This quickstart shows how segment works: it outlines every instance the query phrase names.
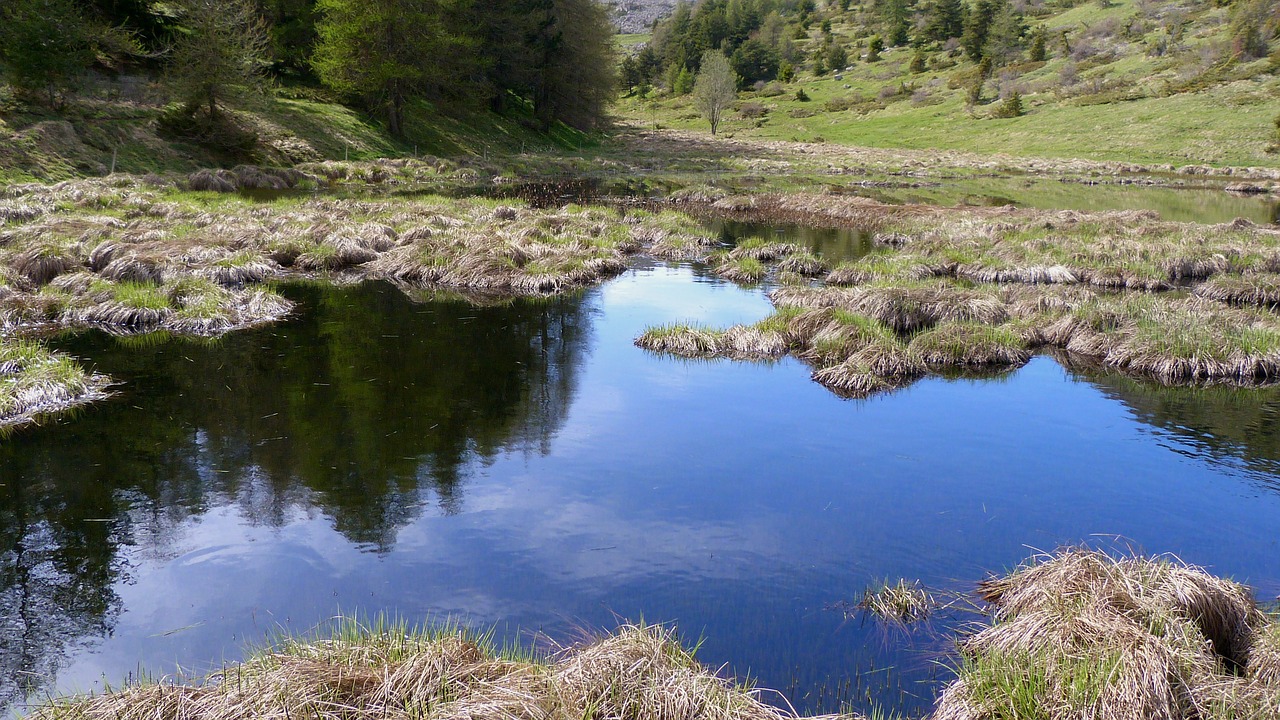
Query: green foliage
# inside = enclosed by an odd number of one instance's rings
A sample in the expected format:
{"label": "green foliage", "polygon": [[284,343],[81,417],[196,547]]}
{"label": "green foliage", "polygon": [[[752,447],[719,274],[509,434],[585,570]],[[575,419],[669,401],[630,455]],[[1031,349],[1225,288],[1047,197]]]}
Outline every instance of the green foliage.
{"label": "green foliage", "polygon": [[879,0],[875,6],[880,17],[888,44],[895,47],[908,44],[909,38],[909,32],[911,24],[911,14],[906,0]]}
{"label": "green foliage", "polygon": [[737,99],[738,78],[722,52],[714,51],[704,54],[694,88],[694,96],[695,104],[702,115],[709,123],[712,135],[716,135],[723,113]]}
{"label": "green foliage", "polygon": [[880,36],[873,36],[869,42],[866,60],[869,64],[881,61],[881,53],[884,47],[884,43]]}
{"label": "green foliage", "polygon": [[811,99],[809,95],[808,95],[803,88],[798,88],[795,93],[795,98],[797,102],[809,102]]}
{"label": "green foliage", "polygon": [[961,37],[964,31],[967,12],[967,7],[962,0],[936,0],[929,8],[927,16],[927,22],[924,32],[928,39],[938,42],[944,42],[949,39]]}
{"label": "green foliage", "polygon": [[1012,91],[996,109],[993,113],[991,117],[1000,118],[1013,118],[1023,116],[1025,112],[1022,100],[1021,95],[1018,91]]}
{"label": "green foliage", "polygon": [[992,23],[1005,4],[1004,0],[978,0],[973,9],[968,13],[961,38],[961,44],[967,56],[975,62],[983,58]]}
{"label": "green foliage", "polygon": [[780,64],[777,77],[781,82],[788,83],[794,79],[795,75],[795,69],[792,63],[788,61],[784,61]]}
{"label": "green foliage", "polygon": [[1046,61],[1048,57],[1047,48],[1047,31],[1044,25],[1039,25],[1031,35],[1031,45],[1028,54],[1028,59],[1033,62],[1042,62]]}
{"label": "green foliage", "polygon": [[734,70],[739,76],[744,86],[750,86],[757,82],[771,80],[777,77],[780,63],[778,52],[757,39],[749,39],[737,48],[730,59],[730,63]]}
{"label": "green foliage", "polygon": [[1269,48],[1269,42],[1280,29],[1280,7],[1269,0],[1240,0],[1232,7],[1230,32],[1231,38],[1231,53],[1234,58],[1244,60],[1263,58],[1267,56]]}
{"label": "green foliage", "polygon": [[382,112],[392,135],[403,135],[404,107],[414,96],[438,94],[465,68],[474,48],[474,42],[461,32],[462,0],[428,4],[407,0],[319,0],[317,5],[322,18],[317,27],[318,41],[311,63],[317,75],[327,86],[349,97],[358,98]]}
{"label": "green foliage", "polygon": [[671,86],[672,93],[677,96],[681,96],[686,95],[692,92],[694,86],[695,76],[685,67],[679,67]]}
{"label": "green foliage", "polygon": [[63,94],[74,86],[79,77],[95,58],[94,41],[102,33],[84,14],[73,0],[7,0],[0,12],[0,63],[7,70],[12,87],[25,95],[39,98],[51,105],[58,104]]}
{"label": "green foliage", "polygon": [[848,55],[843,45],[837,42],[832,42],[825,48],[825,64],[832,70],[838,72],[844,69],[848,64]]}
{"label": "green foliage", "polygon": [[926,55],[922,49],[917,49],[912,58],[909,68],[910,72],[918,74],[926,71],[927,67],[927,62]]}
{"label": "green foliage", "polygon": [[1001,4],[991,22],[982,49],[982,56],[1003,63],[1011,60],[1021,53],[1026,32],[1026,26],[1022,14],[1007,2]]}
{"label": "green foliage", "polygon": [[179,0],[177,5],[182,26],[174,45],[168,73],[168,83],[175,94],[194,112],[196,106],[204,106],[211,118],[217,118],[218,103],[228,98],[241,96],[261,90],[269,40],[265,24],[252,0]]}

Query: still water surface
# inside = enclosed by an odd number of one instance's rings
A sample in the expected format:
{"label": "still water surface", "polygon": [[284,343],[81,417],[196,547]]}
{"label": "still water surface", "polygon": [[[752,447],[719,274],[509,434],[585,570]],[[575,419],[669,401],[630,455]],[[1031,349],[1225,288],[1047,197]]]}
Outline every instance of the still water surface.
{"label": "still water surface", "polygon": [[675,622],[689,638],[705,637],[700,659],[786,692],[801,711],[831,711],[843,700],[921,711],[946,676],[937,661],[947,642],[927,633],[897,634],[832,609],[877,581],[903,577],[958,591],[1040,549],[1116,536],[1145,551],[1169,552],[1254,585],[1263,601],[1280,593],[1280,390],[1163,389],[1113,376],[1076,375],[1046,356],[995,380],[927,379],[894,394],[865,401],[843,401],[809,380],[809,368],[791,359],[772,364],[683,361],[651,356],[631,344],[647,325],[684,319],[720,325],[759,319],[771,309],[762,293],[710,278],[697,268],[640,265],[615,281],[577,296],[491,307],[409,297],[383,283],[334,290],[299,284],[283,289],[301,305],[289,322],[211,342],[125,340],[88,333],[54,343],[121,381],[117,398],[56,424],[0,442],[0,703],[12,701],[23,686],[49,691],[88,690],[137,672],[209,671],[281,627],[303,632],[337,613],[396,613],[414,621],[452,615],[512,638],[540,630],[563,640],[628,619]]}
{"label": "still water surface", "polygon": [[302,631],[340,612],[395,612],[415,621],[452,614],[511,636],[541,630],[561,639],[627,619],[671,621],[704,644],[700,659],[789,692],[801,711],[833,710],[841,695],[865,706],[865,694],[908,711],[925,707],[943,673],[936,661],[946,642],[890,633],[830,609],[886,577],[920,579],[936,588],[966,589],[990,570],[1007,569],[1035,549],[1117,535],[1147,551],[1170,552],[1253,584],[1264,599],[1280,594],[1280,438],[1277,391],[1165,389],[1123,379],[1078,377],[1045,356],[998,380],[926,379],[894,395],[858,402],[840,400],[811,381],[803,364],[690,363],[647,355],[630,343],[648,324],[681,320],[725,324],[757,319],[770,309],[762,294],[707,278],[691,267],[642,266],[603,287],[566,299],[485,308],[444,301],[415,302],[383,283],[332,291],[303,285],[285,288],[301,308],[287,323],[210,342],[139,342],[88,334],[57,343],[123,382],[115,399],[58,425],[20,434],[0,445],[4,693],[26,684],[62,691],[100,687],[144,667],[156,674],[213,668],[279,627]]}

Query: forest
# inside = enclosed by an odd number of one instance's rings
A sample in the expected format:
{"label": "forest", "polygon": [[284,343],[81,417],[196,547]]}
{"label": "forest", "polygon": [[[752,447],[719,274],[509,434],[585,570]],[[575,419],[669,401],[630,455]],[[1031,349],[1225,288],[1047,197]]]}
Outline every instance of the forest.
{"label": "forest", "polygon": [[260,94],[273,83],[314,89],[380,117],[393,135],[401,135],[406,107],[421,100],[440,106],[490,107],[501,112],[514,102],[524,104],[543,128],[558,121],[583,130],[596,126],[615,91],[614,30],[606,10],[594,0],[173,0],[165,3],[142,0],[8,0],[0,12],[0,63],[15,94],[57,109],[91,75],[145,74],[161,80],[175,102],[169,123],[216,125],[220,107],[227,101]]}

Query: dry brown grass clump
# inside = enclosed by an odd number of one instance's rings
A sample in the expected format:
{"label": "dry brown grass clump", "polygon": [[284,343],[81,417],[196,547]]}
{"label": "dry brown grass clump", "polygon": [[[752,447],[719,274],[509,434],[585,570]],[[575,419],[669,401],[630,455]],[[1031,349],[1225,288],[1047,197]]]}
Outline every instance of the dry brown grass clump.
{"label": "dry brown grass clump", "polygon": [[1047,720],[1157,718],[1176,720],[1274,717],[1280,706],[1280,686],[1250,674],[1250,652],[1257,638],[1273,631],[1247,588],[1171,559],[1128,557],[1115,558],[1090,550],[1069,549],[1041,558],[1007,576],[981,583],[978,594],[994,607],[994,624],[963,640],[958,678],[940,695],[934,720],[1043,718]]}
{"label": "dry brown grass clump", "polygon": [[1280,305],[1280,275],[1273,273],[1252,273],[1243,275],[1235,274],[1219,275],[1197,286],[1194,292],[1199,296],[1238,306],[1257,306],[1273,308]]}
{"label": "dry brown grass clump", "polygon": [[662,627],[626,625],[605,638],[559,649],[548,656],[499,654],[486,638],[456,627],[434,632],[381,624],[371,629],[341,629],[335,639],[287,643],[196,685],[138,684],[96,695],[52,702],[32,713],[37,720],[220,720],[312,718],[316,720],[475,720],[615,718],[621,720],[782,720],[797,716],[761,702],[755,691],[733,684],[703,667],[677,641],[673,631]]}

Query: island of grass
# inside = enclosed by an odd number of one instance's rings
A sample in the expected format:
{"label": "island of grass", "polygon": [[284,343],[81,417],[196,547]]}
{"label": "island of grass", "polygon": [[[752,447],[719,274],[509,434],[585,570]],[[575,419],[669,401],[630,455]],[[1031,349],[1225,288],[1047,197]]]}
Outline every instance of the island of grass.
{"label": "island of grass", "polygon": [[[753,239],[711,258],[714,271],[730,280],[758,282],[774,275],[782,283],[769,294],[777,313],[762,324],[727,329],[667,327],[650,329],[636,343],[653,351],[689,356],[745,358],[791,354],[814,365],[814,379],[844,395],[858,397],[903,386],[926,371],[949,373],[1018,367],[1037,351],[1062,351],[1115,370],[1169,384],[1268,384],[1280,380],[1280,294],[1280,231],[1241,220],[1223,225],[1167,222],[1145,211],[1104,213],[886,205],[862,199],[794,195],[763,195],[748,203],[715,203],[701,211],[715,214],[715,207],[750,207],[751,216],[781,217],[857,229],[877,238],[875,250],[808,281],[783,265],[802,254]],[[760,326],[770,326],[766,353],[731,340],[758,336]],[[765,258],[748,278],[740,278],[742,261]]]}
{"label": "island of grass", "polygon": [[[241,720],[251,718],[318,718],[324,720],[364,720],[469,718],[563,720],[788,720],[797,714],[765,702],[757,689],[721,676],[700,664],[669,627],[626,624],[605,637],[548,649],[500,649],[489,635],[461,627],[411,628],[399,623],[342,621],[330,632],[311,638],[283,640],[214,675],[185,684],[149,679],[88,696],[49,700],[29,714],[36,720]],[[957,639],[953,679],[938,696],[932,720],[1048,720],[1164,718],[1168,720],[1267,720],[1280,712],[1280,623],[1260,609],[1248,588],[1172,559],[1110,555],[1076,547],[1033,559],[1008,575],[980,583],[976,598],[987,606],[992,622]],[[902,581],[863,598],[870,611],[908,623],[933,600],[919,585]]]}
{"label": "island of grass", "polygon": [[41,417],[61,412],[105,397],[108,380],[104,376],[86,371],[70,357],[52,352],[35,342],[18,339],[5,339],[0,342],[0,431],[38,421]]}
{"label": "island of grass", "polygon": [[[293,308],[269,284],[298,278],[343,283],[372,279],[390,280],[409,292],[456,291],[470,296],[507,297],[557,294],[595,284],[624,271],[628,257],[643,250],[670,259],[701,256],[712,243],[695,220],[675,212],[576,206],[537,208],[523,202],[424,195],[398,198],[385,191],[353,198],[294,192],[266,199],[226,191],[247,188],[275,190],[360,176],[385,185],[391,181],[383,166],[396,168],[410,178],[435,171],[434,163],[327,163],[308,168],[316,173],[244,166],[232,170],[204,171],[179,179],[124,177],[5,187],[0,207],[0,347],[18,354],[39,346],[17,339],[42,330],[100,329],[121,335],[162,331],[183,335],[212,336],[280,320]],[[37,397],[32,384],[0,384],[0,424],[22,422],[32,414],[94,399],[97,383],[82,379],[55,384],[43,379],[38,383],[48,397]],[[64,371],[74,361],[61,358]]]}

